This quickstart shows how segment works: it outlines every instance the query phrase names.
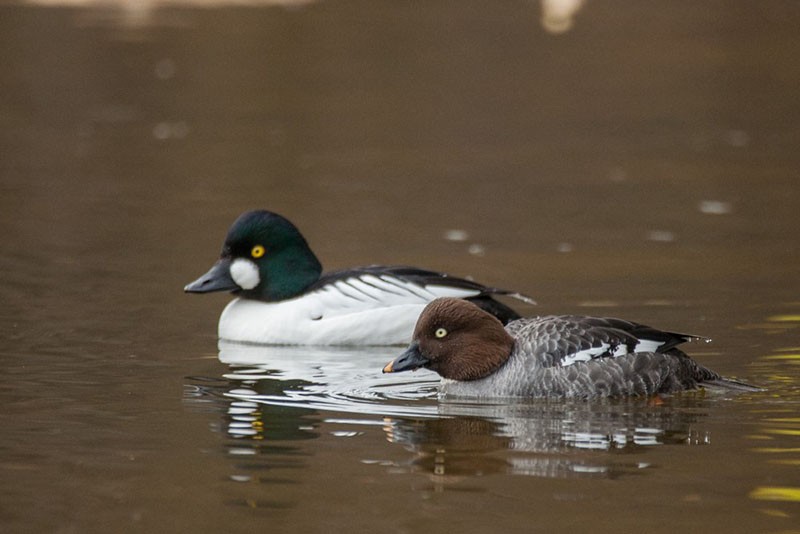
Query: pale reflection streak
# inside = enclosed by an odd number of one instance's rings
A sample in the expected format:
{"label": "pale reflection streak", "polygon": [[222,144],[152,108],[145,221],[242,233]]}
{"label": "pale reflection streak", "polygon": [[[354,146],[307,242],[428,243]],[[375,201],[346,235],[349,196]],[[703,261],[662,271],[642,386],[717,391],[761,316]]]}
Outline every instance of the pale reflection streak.
{"label": "pale reflection streak", "polygon": [[158,11],[167,8],[190,8],[195,9],[229,7],[264,7],[275,6],[289,8],[299,8],[316,2],[319,0],[139,0],[135,1],[129,0],[25,0],[24,3],[49,7],[72,7],[85,9],[91,16],[96,18],[95,22],[101,22],[131,28],[145,27],[161,23]]}
{"label": "pale reflection streak", "polygon": [[541,0],[541,8],[542,12],[541,23],[543,28],[550,33],[559,34],[569,31],[574,26],[574,18],[580,9],[584,6],[585,0]]}
{"label": "pale reflection streak", "polygon": [[[126,27],[144,27],[158,23],[158,11],[165,8],[176,7],[197,9],[241,6],[250,7],[261,7],[278,6],[288,8],[299,8],[322,0],[140,0],[136,1],[126,0],[25,0],[24,3],[52,7],[64,6],[82,8],[92,11],[99,19]],[[541,12],[540,22],[543,29],[552,35],[565,33],[573,28],[575,16],[584,6],[587,0],[540,0]]]}

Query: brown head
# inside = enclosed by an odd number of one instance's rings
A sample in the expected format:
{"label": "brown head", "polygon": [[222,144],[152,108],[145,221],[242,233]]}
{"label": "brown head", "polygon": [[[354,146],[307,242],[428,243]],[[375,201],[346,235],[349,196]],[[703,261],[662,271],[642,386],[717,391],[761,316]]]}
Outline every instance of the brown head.
{"label": "brown head", "polygon": [[435,371],[445,378],[463,381],[483,378],[492,373],[508,359],[512,350],[514,341],[498,319],[468,301],[452,298],[439,298],[428,304],[418,319],[410,346],[404,353],[384,367],[383,372],[397,372],[424,367]]}

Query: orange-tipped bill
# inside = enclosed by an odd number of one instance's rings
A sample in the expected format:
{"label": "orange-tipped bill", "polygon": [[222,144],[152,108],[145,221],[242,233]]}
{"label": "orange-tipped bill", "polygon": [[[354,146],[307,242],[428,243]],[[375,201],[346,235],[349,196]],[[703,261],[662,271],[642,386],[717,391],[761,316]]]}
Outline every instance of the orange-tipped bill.
{"label": "orange-tipped bill", "polygon": [[384,366],[383,373],[389,373],[413,370],[424,367],[430,363],[428,359],[421,353],[417,342],[412,342],[405,352]]}

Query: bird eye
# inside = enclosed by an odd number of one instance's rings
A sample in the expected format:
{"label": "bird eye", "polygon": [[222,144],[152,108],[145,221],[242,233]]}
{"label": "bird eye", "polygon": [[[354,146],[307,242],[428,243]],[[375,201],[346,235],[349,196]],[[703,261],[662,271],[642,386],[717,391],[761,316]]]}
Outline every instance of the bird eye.
{"label": "bird eye", "polygon": [[435,337],[439,339],[440,339],[444,338],[447,334],[448,333],[446,329],[444,328],[438,328],[435,332]]}
{"label": "bird eye", "polygon": [[260,258],[265,254],[265,250],[264,246],[260,245],[255,245],[251,250],[251,256],[254,258]]}

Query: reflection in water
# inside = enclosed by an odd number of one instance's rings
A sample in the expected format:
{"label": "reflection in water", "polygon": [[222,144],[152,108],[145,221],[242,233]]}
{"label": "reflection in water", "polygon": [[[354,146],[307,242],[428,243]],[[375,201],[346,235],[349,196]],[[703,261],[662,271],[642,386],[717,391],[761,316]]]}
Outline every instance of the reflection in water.
{"label": "reflection in water", "polygon": [[[254,440],[293,441],[316,437],[312,423],[307,422],[316,412],[287,406],[275,406],[274,409],[264,410],[264,404],[237,399],[238,395],[262,396],[270,396],[279,394],[281,383],[269,380],[260,381],[245,388],[238,384],[222,380],[216,382],[202,377],[189,377],[191,384],[186,387],[185,399],[197,406],[210,406],[225,413],[224,426],[218,429],[235,438],[249,438]],[[287,385],[294,384],[288,381]]]}
{"label": "reflection in water", "polygon": [[554,34],[558,34],[567,32],[573,27],[574,21],[574,17],[583,6],[585,0],[541,0],[542,17],[541,19],[542,27],[547,31]]}
{"label": "reflection in water", "polygon": [[169,7],[198,8],[241,7],[245,6],[256,7],[281,6],[288,8],[298,8],[315,2],[315,0],[159,0],[118,1],[109,0],[25,0],[31,4],[46,6],[64,6],[84,8],[88,10],[82,19],[83,24],[92,25],[117,26],[135,29],[160,24],[171,23],[184,26],[185,22],[171,18],[173,14],[168,11]]}
{"label": "reflection in water", "polygon": [[[375,415],[405,415],[417,417],[437,416],[435,398],[439,378],[434,373],[426,371],[403,377],[381,373],[386,359],[395,356],[398,347],[349,347],[257,346],[220,341],[220,361],[230,366],[230,372],[223,377],[238,385],[227,392],[226,396],[267,405],[301,407],[311,409]],[[273,391],[265,390],[267,383],[275,385]]]}
{"label": "reflection in water", "polygon": [[390,463],[393,472],[420,473],[433,477],[436,484],[491,473],[552,477],[615,477],[650,467],[646,459],[635,455],[653,446],[682,444],[701,445],[711,443],[710,432],[703,426],[705,397],[702,392],[688,393],[657,402],[646,399],[607,400],[600,402],[537,400],[502,401],[477,403],[436,401],[437,376],[427,372],[413,373],[410,378],[381,374],[381,364],[398,349],[391,347],[366,348],[310,347],[266,347],[220,342],[219,359],[230,367],[221,379],[192,379],[191,398],[211,403],[224,413],[224,431],[238,443],[228,451],[234,456],[274,453],[273,446],[282,443],[280,451],[296,451],[294,442],[319,436],[318,425],[334,426],[331,435],[352,437],[354,425],[366,429],[382,428],[390,443],[403,445],[412,455],[408,463]]}
{"label": "reflection in water", "polygon": [[[403,444],[414,455],[411,466],[435,476],[456,476],[487,474],[491,472],[550,477],[594,476],[613,477],[650,466],[644,461],[622,461],[615,452],[623,449],[630,454],[651,446],[666,444],[709,444],[711,439],[709,431],[703,427],[702,396],[685,395],[671,399],[667,405],[654,405],[644,399],[597,402],[553,401],[536,401],[491,405],[440,404],[441,419],[414,421],[395,420],[386,430],[391,442]],[[493,453],[507,450],[516,454],[494,457]]]}
{"label": "reflection in water", "polygon": [[[211,409],[222,413],[222,424],[212,427],[216,431],[227,434],[230,439],[225,445],[225,451],[232,463],[232,472],[229,477],[231,481],[239,483],[280,484],[294,484],[294,478],[285,472],[306,468],[303,458],[307,454],[298,442],[317,438],[315,411],[281,406],[269,406],[267,410],[260,403],[235,400],[228,397],[229,392],[239,386],[229,381],[194,377],[189,377],[190,384],[186,386],[185,401],[197,408]],[[257,500],[248,497],[228,501],[228,505],[252,508],[283,509],[294,506],[295,502],[275,500]],[[274,394],[278,391],[274,381],[265,381],[258,384],[258,390],[267,395]]]}
{"label": "reflection in water", "polygon": [[[25,0],[31,4],[46,6],[66,6],[83,8],[89,10],[84,22],[91,24],[114,25],[131,28],[139,28],[169,22],[169,15],[165,8],[173,7],[194,8],[258,7],[275,6],[296,9],[318,2],[319,0],[158,0],[123,1],[103,0]],[[541,24],[543,29],[549,33],[556,34],[566,33],[573,28],[575,15],[584,7],[585,0],[541,0]]]}
{"label": "reflection in water", "polygon": [[[784,466],[788,469],[800,468],[800,379],[796,371],[796,366],[800,365],[800,347],[777,348],[773,353],[763,356],[753,364],[762,382],[769,383],[768,391],[757,405],[753,406],[752,411],[758,414],[760,423],[757,430],[747,437],[755,443],[751,450],[764,456],[767,463]],[[786,502],[800,502],[800,487],[796,483],[797,477],[789,476],[782,480],[770,480],[771,485],[762,485],[754,487],[749,494],[750,498],[757,501]],[[755,326],[768,332],[777,329],[785,331],[800,326],[800,315],[794,314],[770,316],[765,324]],[[772,514],[786,514],[780,510],[767,510]]]}

